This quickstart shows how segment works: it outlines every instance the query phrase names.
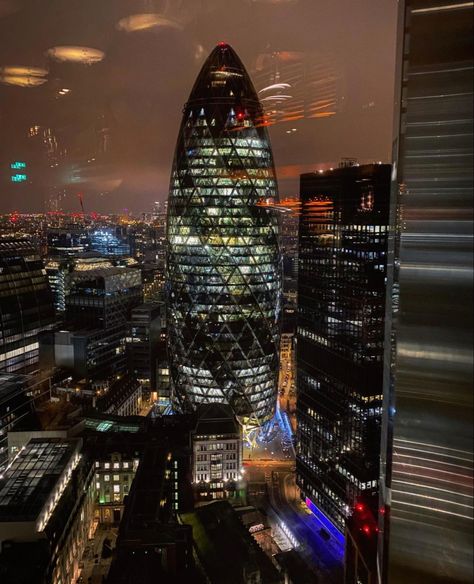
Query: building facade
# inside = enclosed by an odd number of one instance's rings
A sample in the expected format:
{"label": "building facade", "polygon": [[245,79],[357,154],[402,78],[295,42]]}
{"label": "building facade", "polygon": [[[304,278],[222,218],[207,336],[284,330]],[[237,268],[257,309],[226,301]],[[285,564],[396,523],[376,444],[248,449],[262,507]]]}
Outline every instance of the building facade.
{"label": "building facade", "polygon": [[235,493],[237,484],[242,478],[242,440],[241,429],[228,405],[220,404],[209,404],[200,406],[197,410],[197,423],[191,435],[193,452],[193,482],[198,500],[225,498]]}
{"label": "building facade", "polygon": [[90,270],[87,264],[83,269],[73,273],[68,281],[68,292],[65,298],[64,330],[42,334],[40,339],[41,347],[41,361],[44,368],[55,366],[64,368],[79,376],[95,380],[106,380],[125,371],[127,364],[125,349],[128,322],[133,308],[141,303],[143,298],[140,270],[134,268],[105,266]]}
{"label": "building facade", "polygon": [[129,449],[121,449],[123,451],[111,452],[101,456],[100,459],[95,461],[95,481],[97,509],[100,523],[119,523],[123,513],[125,497],[129,494],[130,490],[139,462],[138,454]]}
{"label": "building facade", "polygon": [[387,341],[384,383],[384,418],[381,473],[381,504],[383,508],[378,574],[380,582],[468,583],[473,581],[473,427],[472,361],[473,289],[472,245],[473,181],[473,6],[472,2],[409,0],[400,3],[399,36],[397,66],[395,131],[388,286],[393,291],[387,302]]}
{"label": "building facade", "polygon": [[213,51],[202,68],[185,107],[177,144],[171,179],[168,211],[166,292],[168,305],[167,319],[171,380],[176,408],[187,411],[202,403],[220,402],[229,403],[242,421],[259,424],[271,418],[275,408],[278,368],[278,326],[281,283],[277,220],[270,210],[258,204],[265,199],[277,198],[277,189],[269,140],[259,100],[243,64],[229,45],[221,43]]}
{"label": "building facade", "polygon": [[27,373],[37,368],[39,357],[38,332],[52,327],[54,321],[54,313],[53,300],[43,263],[34,245],[27,238],[0,237],[0,372],[11,373]]}
{"label": "building facade", "polygon": [[50,398],[50,379],[33,376],[13,374],[0,374],[0,475],[8,462],[9,454],[8,441],[12,431],[20,426],[24,427],[33,426],[36,420],[34,414],[36,405]]}
{"label": "building facade", "polygon": [[378,487],[383,357],[385,289],[390,179],[390,165],[376,165],[342,167],[335,170],[301,176],[301,212],[299,234],[299,267],[297,347],[298,428],[297,481],[303,498],[308,499],[328,517],[340,531],[344,532],[346,518],[352,513],[355,502],[361,494],[377,492]]}
{"label": "building facade", "polygon": [[[94,474],[93,465],[85,460],[81,454],[82,444],[81,439],[69,440],[62,438],[37,438],[29,441],[14,458],[0,482],[0,562],[2,573],[7,581],[22,577],[27,581],[56,584],[75,581],[79,575],[79,565],[84,549],[92,530],[95,498],[93,478]],[[26,557],[34,557],[36,562],[21,562]]]}
{"label": "building facade", "polygon": [[128,326],[128,334],[126,338],[126,347],[129,371],[137,378],[148,392],[157,392],[157,377],[159,365],[167,360],[165,339],[166,333],[165,307],[164,303],[145,303],[131,310],[131,316]]}

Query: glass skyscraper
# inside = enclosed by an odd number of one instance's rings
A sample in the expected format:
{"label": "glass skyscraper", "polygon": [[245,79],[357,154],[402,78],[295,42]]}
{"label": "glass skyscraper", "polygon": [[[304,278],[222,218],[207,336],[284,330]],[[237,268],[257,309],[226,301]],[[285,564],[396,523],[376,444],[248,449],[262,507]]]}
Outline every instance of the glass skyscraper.
{"label": "glass skyscraper", "polygon": [[301,176],[299,244],[297,354],[298,419],[297,480],[302,496],[325,513],[342,533],[358,499],[376,500],[378,486],[381,412],[382,400],[385,287],[390,185],[390,165],[370,165],[343,167],[321,173],[306,174]]}
{"label": "glass skyscraper", "polygon": [[379,581],[394,584],[410,582],[449,583],[469,583],[473,581],[473,353],[472,340],[473,312],[473,197],[473,3],[456,0],[408,0],[400,3],[397,67],[395,136],[389,250],[388,286],[392,293],[388,300],[384,395],[384,417],[381,474],[382,516],[379,567]]}
{"label": "glass skyscraper", "polygon": [[185,107],[177,144],[170,188],[167,233],[167,317],[170,370],[175,406],[181,410],[189,410],[201,403],[220,402],[229,403],[242,423],[262,424],[273,416],[277,390],[280,295],[281,281],[278,241],[278,222],[274,213],[262,204],[265,200],[277,198],[277,188],[271,151],[264,114],[251,81],[241,61],[229,45],[220,42],[206,61],[196,81]]}

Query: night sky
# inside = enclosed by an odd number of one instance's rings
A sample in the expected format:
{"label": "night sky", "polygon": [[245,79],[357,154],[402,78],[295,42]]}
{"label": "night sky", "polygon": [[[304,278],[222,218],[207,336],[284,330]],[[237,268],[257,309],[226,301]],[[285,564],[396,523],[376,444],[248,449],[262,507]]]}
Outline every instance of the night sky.
{"label": "night sky", "polygon": [[[0,211],[42,211],[47,193],[62,192],[61,209],[78,211],[77,192],[83,192],[86,210],[117,212],[125,208],[135,211],[150,210],[154,201],[166,199],[173,154],[183,107],[200,68],[216,42],[226,41],[234,47],[247,68],[274,122],[270,129],[281,196],[295,196],[298,191],[298,176],[301,172],[336,165],[341,157],[356,157],[361,162],[390,160],[397,0],[0,0]],[[63,45],[95,48],[104,53],[103,59],[93,64],[61,61],[47,50]],[[28,160],[28,183],[15,184],[10,182],[10,163],[15,160]],[[10,67],[33,67],[45,70],[19,73]],[[276,83],[289,84],[272,90],[264,88]],[[18,83],[37,85],[23,88]]]}

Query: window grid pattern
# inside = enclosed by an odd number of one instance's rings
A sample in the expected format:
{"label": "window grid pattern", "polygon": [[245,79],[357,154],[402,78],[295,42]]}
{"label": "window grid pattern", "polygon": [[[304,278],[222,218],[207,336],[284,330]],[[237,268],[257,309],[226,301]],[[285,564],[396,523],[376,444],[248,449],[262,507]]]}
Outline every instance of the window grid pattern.
{"label": "window grid pattern", "polygon": [[167,232],[168,243],[167,258],[168,335],[171,378],[175,402],[179,409],[191,409],[200,403],[220,402],[229,403],[242,421],[263,423],[272,417],[275,405],[278,364],[278,323],[281,281],[277,217],[258,203],[267,198],[278,198],[270,145],[257,96],[242,64],[230,47],[215,49],[204,66],[186,105],[178,141],[171,180]]}
{"label": "window grid pattern", "polygon": [[355,502],[362,492],[375,492],[377,488],[381,414],[386,262],[390,168],[386,165],[367,165],[328,172],[324,175],[302,175],[302,208],[299,231],[298,338],[297,368],[298,398],[298,430],[297,481],[303,492],[319,505],[342,531]]}

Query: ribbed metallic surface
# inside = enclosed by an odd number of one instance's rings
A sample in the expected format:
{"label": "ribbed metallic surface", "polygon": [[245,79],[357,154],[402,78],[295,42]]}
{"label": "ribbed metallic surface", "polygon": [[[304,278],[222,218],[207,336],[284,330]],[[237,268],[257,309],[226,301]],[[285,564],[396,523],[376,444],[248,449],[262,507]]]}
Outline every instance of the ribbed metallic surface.
{"label": "ribbed metallic surface", "polygon": [[385,395],[385,442],[383,446],[382,494],[386,509],[382,579],[391,582],[473,582],[472,537],[473,533],[472,338],[472,195],[473,117],[472,2],[433,1],[407,1],[402,15],[399,62],[401,69],[401,109],[399,123],[399,142],[394,145],[397,174],[394,178],[393,223],[396,228],[392,242],[393,261],[389,275],[389,285],[394,283],[388,320],[393,346],[388,347]]}
{"label": "ribbed metallic surface", "polygon": [[192,409],[200,403],[220,402],[229,403],[242,421],[264,422],[272,416],[275,404],[278,362],[278,327],[280,280],[277,219],[272,212],[260,204],[265,199],[278,197],[271,150],[262,111],[250,79],[238,57],[229,45],[221,44],[213,51],[203,67],[185,107],[178,139],[170,187],[167,234],[167,317],[170,370],[175,405],[182,410]]}

